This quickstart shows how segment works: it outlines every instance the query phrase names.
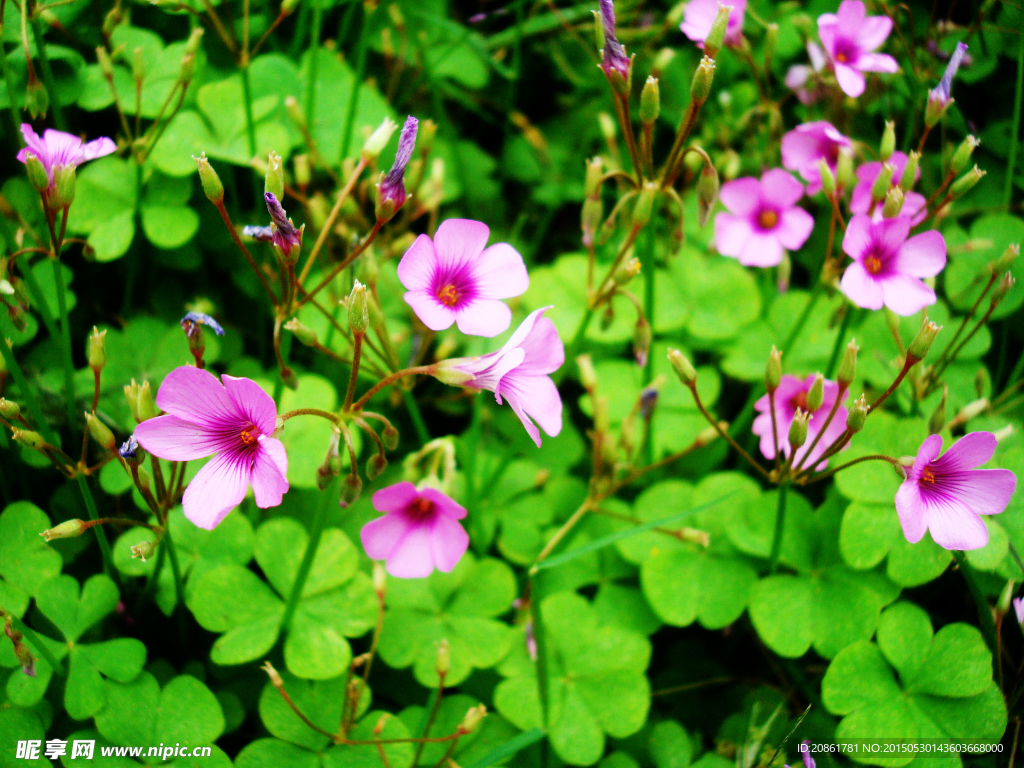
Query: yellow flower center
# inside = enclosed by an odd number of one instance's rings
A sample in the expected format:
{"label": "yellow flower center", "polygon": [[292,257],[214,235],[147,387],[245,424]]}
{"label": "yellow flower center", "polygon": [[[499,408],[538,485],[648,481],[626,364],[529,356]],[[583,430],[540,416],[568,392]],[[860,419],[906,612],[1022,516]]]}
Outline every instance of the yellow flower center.
{"label": "yellow flower center", "polygon": [[876,256],[870,256],[864,260],[864,268],[872,275],[877,274],[882,270],[882,261]]}
{"label": "yellow flower center", "polygon": [[452,307],[458,303],[459,297],[459,292],[454,284],[449,284],[438,290],[436,296],[441,302],[447,306]]}
{"label": "yellow flower center", "polygon": [[920,480],[921,483],[931,485],[936,482],[936,477],[933,471],[928,468],[924,468],[921,473]]}
{"label": "yellow flower center", "polygon": [[254,427],[250,425],[245,429],[240,432],[240,438],[243,444],[251,444],[257,441],[259,433]]}
{"label": "yellow flower center", "polygon": [[772,229],[778,224],[778,214],[772,210],[763,210],[758,217],[758,222],[761,228],[766,229]]}

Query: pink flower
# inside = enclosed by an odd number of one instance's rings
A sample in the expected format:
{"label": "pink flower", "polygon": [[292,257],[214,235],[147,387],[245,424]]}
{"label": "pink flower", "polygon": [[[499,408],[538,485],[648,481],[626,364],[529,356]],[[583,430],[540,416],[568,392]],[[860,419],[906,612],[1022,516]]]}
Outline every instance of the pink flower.
{"label": "pink flower", "polygon": [[815,81],[810,88],[807,84],[814,74],[819,72],[824,68],[826,61],[825,55],[821,48],[812,41],[807,41],[806,46],[811,65],[792,65],[784,78],[785,85],[793,91],[800,102],[806,105],[816,102],[821,94],[819,84]]}
{"label": "pink flower", "polygon": [[[806,469],[811,468],[828,447],[845,431],[848,411],[841,405],[809,458],[801,465],[801,461],[821,430],[839,394],[839,386],[835,381],[825,380],[822,405],[812,416],[808,424],[806,440],[794,457],[793,466],[801,466]],[[796,409],[807,411],[806,397],[816,376],[809,376],[803,381],[792,375],[783,375],[774,396],[776,430],[779,449],[787,459],[791,452],[788,437]],[[772,436],[772,420],[769,399],[767,394],[755,402],[754,408],[760,414],[754,419],[752,432],[760,437],[760,450],[767,459],[775,459],[775,441]],[[819,462],[815,468],[819,471],[827,467],[827,460]]]}
{"label": "pink flower", "polygon": [[979,515],[999,514],[1006,508],[1015,489],[1016,477],[1011,471],[1004,469],[973,469],[990,461],[997,444],[995,436],[988,432],[972,432],[959,439],[943,456],[939,457],[943,441],[939,434],[932,435],[924,440],[913,463],[895,496],[895,505],[905,537],[911,543],[920,542],[927,528],[936,543],[949,550],[973,550],[985,546],[989,538],[988,530]]}
{"label": "pink flower", "polygon": [[27,146],[18,152],[17,159],[24,164],[26,155],[30,152],[36,156],[46,170],[51,186],[54,180],[54,172],[56,168],[66,166],[77,166],[85,162],[111,154],[116,150],[116,144],[109,137],[102,137],[85,144],[78,136],[48,128],[41,139],[30,125],[24,122],[20,128]]}
{"label": "pink flower", "polygon": [[552,322],[543,315],[550,306],[533,311],[500,350],[477,358],[464,358],[444,361],[443,365],[474,376],[473,380],[463,383],[466,387],[494,392],[498,403],[506,399],[537,446],[541,446],[540,433],[531,416],[550,437],[559,435],[562,424],[562,403],[557,388],[548,374],[555,372],[564,362],[564,347]]}
{"label": "pink flower", "polygon": [[867,215],[859,214],[851,218],[843,240],[843,251],[855,261],[847,267],[840,284],[841,291],[857,306],[872,309],[881,309],[883,305],[900,315],[909,316],[936,302],[935,292],[918,278],[936,276],[946,264],[946,249],[944,239],[938,231],[931,230],[907,239],[911,226],[911,218],[902,216],[873,223]]}
{"label": "pink flower", "polygon": [[173,370],[162,382],[155,403],[168,414],[144,421],[134,430],[138,443],[155,456],[172,461],[190,461],[213,456],[188,484],[183,499],[184,515],[199,527],[212,531],[234,507],[242,502],[250,485],[253,489],[256,505],[261,508],[278,506],[288,488],[286,451],[282,443],[272,436],[276,429],[277,413],[273,399],[253,380],[224,375],[222,384],[210,372],[189,366],[182,366]]}
{"label": "pink flower", "polygon": [[777,265],[782,261],[784,249],[797,250],[804,244],[813,229],[814,219],[808,212],[796,206],[796,202],[803,196],[804,187],[786,171],[777,168],[766,171],[759,181],[752,177],[736,179],[723,185],[720,192],[720,199],[730,213],[717,213],[715,220],[715,241],[717,249],[722,255],[736,257],[743,266],[769,267]]}
{"label": "pink flower", "polygon": [[852,142],[827,121],[818,121],[803,124],[783,136],[781,142],[782,161],[785,168],[797,172],[807,183],[807,195],[815,195],[821,187],[818,163],[823,158],[831,170],[835,172],[839,153],[842,148],[852,148]]}
{"label": "pink flower", "polygon": [[740,46],[742,39],[742,30],[747,0],[729,0],[725,2],[718,0],[690,0],[686,6],[684,19],[680,26],[681,31],[690,39],[703,49],[703,42],[710,32],[713,23],[716,17],[720,6],[729,5],[733,6],[728,19],[724,44],[731,46]]}
{"label": "pink flower", "polygon": [[386,561],[386,571],[393,576],[403,578],[422,578],[430,575],[434,569],[447,573],[453,570],[468,548],[469,536],[458,521],[466,517],[467,510],[439,490],[427,487],[419,491],[410,481],[395,484],[377,491],[372,498],[374,508],[388,514],[368,522],[361,530],[361,539],[365,550],[372,559]]}
{"label": "pink flower", "polygon": [[448,219],[439,226],[433,240],[421,234],[405,254],[398,267],[398,277],[407,290],[404,298],[425,325],[435,331],[445,330],[456,322],[459,330],[466,334],[492,337],[506,330],[511,323],[511,309],[499,299],[515,297],[525,292],[530,283],[521,255],[510,245],[502,242],[485,249],[489,234],[489,228],[481,222],[463,219]]}
{"label": "pink flower", "polygon": [[1013,605],[1018,623],[1024,626],[1024,600],[1018,597],[1013,599]]}
{"label": "pink flower", "polygon": [[836,77],[842,91],[852,97],[859,97],[866,87],[863,72],[884,72],[893,73],[898,71],[898,64],[892,56],[872,52],[884,43],[892,28],[892,20],[886,16],[865,17],[865,4],[859,0],[843,0],[837,14],[822,14],[818,19],[819,36],[835,70]]}
{"label": "pink flower", "polygon": [[[882,161],[861,164],[856,171],[858,181],[853,191],[850,206],[851,212],[857,214],[870,214],[875,221],[880,221],[884,200],[871,205],[871,189],[883,169]],[[925,209],[926,199],[918,193],[911,191],[905,193],[904,205],[899,215],[910,218],[913,226],[921,222],[927,213]],[[887,162],[893,166],[892,186],[898,186],[907,163],[907,156],[899,151],[895,151]],[[915,181],[921,177],[919,167],[915,175]]]}
{"label": "pink flower", "polygon": [[407,195],[404,182],[404,172],[413,154],[418,128],[418,120],[412,116],[407,116],[399,137],[398,147],[392,167],[379,183],[378,188],[380,204],[386,204],[391,212],[397,211],[405,202]]}

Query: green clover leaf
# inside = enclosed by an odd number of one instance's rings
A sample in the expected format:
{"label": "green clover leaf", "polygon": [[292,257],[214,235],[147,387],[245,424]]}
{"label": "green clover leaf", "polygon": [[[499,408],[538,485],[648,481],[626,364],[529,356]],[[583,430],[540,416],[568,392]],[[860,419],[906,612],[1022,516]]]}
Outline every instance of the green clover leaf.
{"label": "green clover leaf", "polygon": [[49,517],[35,505],[27,501],[18,501],[7,506],[0,514],[0,606],[19,617],[23,616],[28,606],[30,596],[36,594],[42,585],[61,571],[62,557],[38,535],[52,526]]}

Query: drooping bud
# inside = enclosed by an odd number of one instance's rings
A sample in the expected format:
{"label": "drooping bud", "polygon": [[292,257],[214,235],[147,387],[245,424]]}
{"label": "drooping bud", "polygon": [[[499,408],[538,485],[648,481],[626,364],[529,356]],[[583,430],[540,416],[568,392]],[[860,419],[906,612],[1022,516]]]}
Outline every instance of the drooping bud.
{"label": "drooping bud", "polygon": [[856,183],[856,179],[854,170],[853,153],[852,148],[844,146],[840,148],[837,160],[836,172],[835,176],[837,185],[841,190],[848,190],[853,188]]}
{"label": "drooping bud", "polygon": [[691,100],[695,106],[703,105],[709,96],[714,77],[715,67],[714,59],[706,55],[702,59],[695,71],[691,86]]}
{"label": "drooping bud", "polygon": [[641,270],[641,262],[635,257],[626,260],[616,269],[612,276],[613,282],[619,286],[624,286],[630,282]]}
{"label": "drooping bud", "polygon": [[363,145],[362,152],[362,158],[368,162],[375,160],[383,149],[388,143],[392,135],[397,128],[397,124],[389,118],[385,118],[381,124],[370,136]]}
{"label": "drooping bud", "polygon": [[132,559],[137,558],[144,562],[146,562],[148,558],[152,557],[156,550],[155,544],[151,541],[144,541],[136,545],[131,546]]}
{"label": "drooping bud", "polygon": [[357,334],[364,334],[369,326],[369,315],[368,311],[365,287],[357,279],[348,298],[348,321],[350,329]]}
{"label": "drooping bud", "polygon": [[993,308],[997,306],[1002,301],[1015,283],[1015,279],[1009,270],[998,283],[993,290],[990,301]]}
{"label": "drooping bud", "polygon": [[635,229],[639,229],[645,226],[650,221],[656,196],[659,190],[659,186],[656,182],[646,181],[643,186],[636,199],[632,214],[632,225]]}
{"label": "drooping bud", "polygon": [[200,179],[205,195],[210,201],[216,205],[222,205],[224,196],[224,187],[216,172],[209,163],[204,152],[197,158],[192,157],[197,162]]}
{"label": "drooping bud", "polygon": [[928,424],[929,434],[937,434],[943,429],[947,422],[947,408],[948,386],[943,384],[943,393],[940,402],[931,415]]}
{"label": "drooping bud", "polygon": [[958,147],[953,156],[951,163],[951,170],[953,174],[960,174],[968,165],[974,150],[980,143],[979,139],[972,135],[968,135]]}
{"label": "drooping bud", "polygon": [[594,244],[596,232],[600,226],[603,215],[603,203],[599,196],[593,198],[589,197],[585,199],[581,208],[581,218],[582,244],[588,248]]}
{"label": "drooping bud", "polygon": [[682,352],[676,349],[669,349],[668,354],[668,358],[677,375],[684,386],[691,387],[695,385],[697,374],[695,369],[692,364]]}
{"label": "drooping bud", "polygon": [[1012,243],[1006,249],[992,267],[993,271],[997,274],[1007,271],[1009,269],[1020,254],[1020,244],[1016,243]]}
{"label": "drooping bud", "polygon": [[807,434],[807,426],[810,418],[810,414],[802,409],[798,408],[795,413],[789,430],[788,439],[792,451],[795,452],[806,442]]}
{"label": "drooping bud", "polygon": [[847,390],[856,376],[857,358],[859,348],[856,344],[855,340],[851,340],[846,347],[837,372],[837,381],[841,390]]}
{"label": "drooping bud", "polygon": [[1015,583],[1013,579],[1008,579],[997,601],[996,608],[996,613],[1001,616],[1007,614],[1013,605],[1013,596],[1015,589]]}
{"label": "drooping bud", "polygon": [[34,76],[34,72],[30,69],[25,94],[25,108],[33,118],[37,118],[46,114],[50,103],[48,93],[44,85],[38,78]]}
{"label": "drooping bud", "polygon": [[818,161],[818,168],[821,181],[821,186],[826,198],[830,199],[834,196],[836,188],[836,181],[828,162],[823,158]]}
{"label": "drooping bud", "polygon": [[139,444],[133,433],[118,449],[119,454],[129,466],[138,466],[142,464],[146,456],[146,452]]}
{"label": "drooping bud", "polygon": [[903,207],[905,200],[905,194],[899,185],[895,185],[889,189],[886,194],[883,206],[883,218],[890,219],[897,217],[900,213]]}
{"label": "drooping bud", "polygon": [[103,46],[96,47],[97,63],[103,76],[108,82],[112,80],[114,76],[113,64],[107,51]]}
{"label": "drooping bud", "polygon": [[37,191],[41,193],[46,193],[49,188],[51,183],[46,170],[42,163],[34,153],[30,152],[26,152],[25,159],[26,172],[31,185]]}
{"label": "drooping bud", "polygon": [[265,192],[273,194],[278,200],[283,199],[284,195],[284,172],[282,163],[282,159],[275,151],[271,151],[268,156],[267,167],[267,171],[265,177]]}
{"label": "drooping bud", "polygon": [[376,214],[378,221],[386,222],[391,219],[404,203],[407,195],[404,180],[404,172],[414,152],[419,123],[415,117],[408,116],[403,126],[400,136],[395,159],[391,169],[382,179],[378,185],[378,197],[376,207]]}
{"label": "drooping bud", "polygon": [[728,24],[729,18],[734,6],[719,4],[715,18],[704,41],[704,51],[706,55],[714,59],[723,46]]}
{"label": "drooping bud", "polygon": [[70,519],[52,528],[40,533],[44,540],[49,541],[57,539],[72,538],[80,536],[86,531],[86,524],[80,519]]}
{"label": "drooping bud", "polygon": [[895,167],[890,163],[883,163],[881,171],[871,187],[871,198],[873,203],[883,201],[891,185]]}
{"label": "drooping bud", "polygon": [[106,330],[100,331],[95,326],[88,340],[87,355],[88,365],[94,372],[98,373],[102,370],[106,363],[105,340]]}
{"label": "drooping bud", "polygon": [[805,397],[807,406],[807,411],[812,415],[820,409],[823,403],[824,395],[824,377],[822,373],[817,373]]}
{"label": "drooping bud", "polygon": [[278,199],[272,192],[265,192],[264,199],[273,224],[272,228],[271,241],[278,249],[286,261],[292,263],[298,259],[301,249],[302,237],[304,228],[296,228]]}
{"label": "drooping bud", "polygon": [[782,373],[781,352],[773,345],[766,366],[765,380],[766,390],[770,393],[775,391],[778,387],[781,381]]}
{"label": "drooping bud", "polygon": [[381,475],[386,468],[388,463],[386,457],[379,453],[374,453],[367,462],[367,478],[371,481]]}
{"label": "drooping bud", "polygon": [[719,193],[719,179],[718,172],[711,163],[705,162],[696,184],[696,188],[698,200],[698,222],[701,227],[705,226],[710,217]]}
{"label": "drooping bud", "polygon": [[362,482],[358,474],[353,473],[346,476],[339,501],[339,505],[343,508],[347,507],[356,502],[361,494],[362,486]]}
{"label": "drooping bud", "polygon": [[658,77],[649,76],[646,81],[641,93],[639,115],[641,122],[644,126],[652,126],[657,119],[660,111],[660,94]]}
{"label": "drooping bud", "polygon": [[924,359],[927,355],[937,334],[941,329],[941,327],[930,321],[925,317],[918,332],[907,351],[907,360],[916,362]]}
{"label": "drooping bud", "polygon": [[297,318],[293,318],[283,325],[286,330],[291,331],[299,342],[306,346],[317,347],[319,343],[316,332],[312,329],[302,323]]}
{"label": "drooping bud", "polygon": [[976,164],[973,169],[962,176],[950,186],[950,194],[954,200],[965,194],[977,184],[987,172],[980,170]]}
{"label": "drooping bud", "polygon": [[905,192],[909,192],[916,183],[921,155],[916,151],[910,151],[903,173],[899,180],[899,185]]}
{"label": "drooping bud", "polygon": [[888,161],[892,156],[895,150],[896,139],[895,134],[895,125],[894,121],[886,121],[880,145],[880,158],[883,163]]}
{"label": "drooping bud", "polygon": [[95,441],[102,447],[107,450],[112,451],[117,448],[115,437],[109,428],[93,413],[85,413],[88,430]]}

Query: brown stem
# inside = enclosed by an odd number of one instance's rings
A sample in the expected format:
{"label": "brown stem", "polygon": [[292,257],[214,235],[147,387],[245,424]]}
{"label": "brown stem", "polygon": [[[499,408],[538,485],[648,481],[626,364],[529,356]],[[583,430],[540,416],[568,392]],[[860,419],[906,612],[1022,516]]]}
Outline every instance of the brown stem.
{"label": "brown stem", "polygon": [[304,283],[310,272],[313,265],[330,233],[344,203],[367,164],[365,158],[361,157],[352,174],[341,191],[321,230],[308,258],[299,276],[299,284]]}
{"label": "brown stem", "polygon": [[776,389],[772,388],[768,393],[773,441],[775,459],[773,460],[777,469],[780,461],[778,438],[776,409],[774,397]]}
{"label": "brown stem", "polygon": [[803,485],[826,479],[838,472],[857,464],[868,461],[877,460],[885,461],[898,468],[901,468],[899,461],[895,458],[879,454],[874,454],[861,457],[850,461],[831,469],[811,476],[798,482]]}
{"label": "brown stem", "polygon": [[687,385],[691,392],[698,409],[708,422],[714,427],[721,437],[727,441],[733,449],[753,467],[767,481],[772,482],[770,474],[758,463],[733,439],[731,435],[720,426],[718,422],[706,409],[700,399],[695,382]]}
{"label": "brown stem", "polygon": [[337,414],[324,410],[313,408],[303,408],[289,411],[279,416],[282,421],[286,421],[297,416],[306,415],[315,415],[326,419],[336,424],[339,420]]}
{"label": "brown stem", "polygon": [[675,137],[674,142],[665,164],[662,179],[662,188],[673,186],[678,175],[682,156],[681,151],[696,122],[701,106],[692,101],[688,105],[686,114]]}
{"label": "brown stem", "polygon": [[267,295],[270,300],[272,305],[276,307],[278,303],[277,299],[265,275],[238,235],[227,211],[224,206],[223,201],[219,201],[214,203],[228,231],[236,245],[243,255],[249,264]]}
{"label": "brown stem", "polygon": [[[423,732],[424,738],[428,735],[439,711],[444,690],[445,673],[439,670],[439,681],[435,699],[424,728]],[[411,767],[417,768],[423,750],[425,746],[425,741],[420,741],[415,752]]]}
{"label": "brown stem", "polygon": [[281,696],[287,705],[306,726],[333,741],[337,740],[338,736],[329,732],[318,726],[309,719],[294,702],[283,686],[283,682],[277,672],[271,667],[269,661],[262,668],[267,672],[272,684]]}
{"label": "brown stem", "polygon": [[825,422],[820,429],[809,447],[799,461],[793,468],[794,473],[799,472],[805,461],[808,461],[814,450],[823,437],[829,426],[833,420],[839,408],[846,393],[846,387],[841,385],[834,403]]}
{"label": "brown stem", "polygon": [[365,239],[352,251],[347,258],[333,268],[312,290],[308,291],[305,297],[295,305],[296,312],[306,303],[310,301],[321,290],[325,287],[371,244],[376,238],[384,222],[377,220]]}
{"label": "brown stem", "polygon": [[537,557],[530,569],[529,573],[532,574],[536,573],[538,565],[549,555],[558,544],[579,521],[592,509],[594,504],[600,502],[588,496],[584,501],[548,542]]}
{"label": "brown stem", "polygon": [[432,374],[435,370],[435,365],[428,365],[410,368],[399,371],[389,375],[377,383],[352,405],[350,411],[357,412],[361,411],[370,398],[383,388],[388,385],[406,376],[422,374]]}

